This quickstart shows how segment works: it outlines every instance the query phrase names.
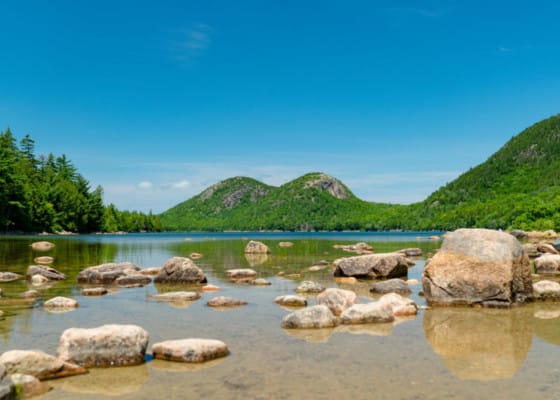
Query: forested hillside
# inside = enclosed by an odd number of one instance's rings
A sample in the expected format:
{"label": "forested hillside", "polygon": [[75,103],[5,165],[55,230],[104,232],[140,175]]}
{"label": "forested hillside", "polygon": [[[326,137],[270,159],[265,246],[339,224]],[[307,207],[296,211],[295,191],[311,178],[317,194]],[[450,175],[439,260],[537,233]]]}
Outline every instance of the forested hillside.
{"label": "forested hillside", "polygon": [[105,207],[103,203],[103,190],[101,185],[92,190],[87,180],[79,173],[74,165],[64,155],[56,157],[52,154],[37,157],[34,152],[35,143],[28,134],[19,143],[8,128],[0,135],[0,231],[47,232],[76,232],[161,230],[159,218],[137,212],[119,211],[112,205]]}

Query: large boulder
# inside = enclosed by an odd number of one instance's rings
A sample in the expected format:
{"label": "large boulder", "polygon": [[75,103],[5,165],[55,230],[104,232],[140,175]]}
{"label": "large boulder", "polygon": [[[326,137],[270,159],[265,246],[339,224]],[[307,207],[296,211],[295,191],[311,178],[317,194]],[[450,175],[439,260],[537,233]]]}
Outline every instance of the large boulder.
{"label": "large boulder", "polygon": [[149,338],[148,332],[136,325],[106,325],[91,329],[71,328],[64,331],[60,339],[58,350],[58,354],[61,359],[86,367],[107,367],[131,365],[139,364],[143,362]]}
{"label": "large boulder", "polygon": [[400,253],[380,253],[378,254],[370,254],[358,256],[342,258],[335,260],[333,264],[336,268],[334,272],[334,276],[351,276],[359,278],[394,278],[407,276],[408,268],[414,264]]}
{"label": "large boulder", "polygon": [[134,271],[138,271],[140,269],[135,264],[128,262],[122,262],[118,263],[108,263],[86,268],[78,274],[77,279],[79,283],[100,284],[109,284],[114,283],[117,278],[127,275]]}
{"label": "large boulder", "polygon": [[377,301],[364,304],[356,304],[346,310],[341,314],[340,319],[342,324],[354,324],[377,323],[392,322],[394,319],[393,311],[391,305],[386,303]]}
{"label": "large boulder", "polygon": [[183,339],[179,340],[172,340],[156,343],[152,346],[153,357],[159,359],[189,363],[199,363],[222,357],[228,356],[229,352],[227,345],[222,341],[210,339]]}
{"label": "large boulder", "polygon": [[338,323],[337,318],[332,313],[328,307],[324,305],[316,305],[314,306],[298,310],[289,314],[284,317],[281,324],[283,328],[290,329],[302,329],[325,328],[335,327]]}
{"label": "large boulder", "polygon": [[401,279],[397,278],[381,281],[374,283],[370,289],[370,292],[383,294],[388,293],[392,293],[407,294],[411,293],[411,290],[406,282]]}
{"label": "large boulder", "polygon": [[359,302],[359,300],[355,292],[348,290],[341,289],[335,288],[328,288],[317,296],[317,304],[322,304],[327,306],[335,316],[340,316],[344,310]]}
{"label": "large boulder", "polygon": [[556,254],[550,254],[546,253],[539,257],[534,260],[534,264],[536,273],[541,274],[555,274],[560,273],[560,255]]}
{"label": "large boulder", "polygon": [[165,263],[161,270],[154,278],[154,283],[185,283],[189,284],[202,283],[206,283],[207,279],[203,271],[191,260],[185,257],[173,257]]}
{"label": "large boulder", "polygon": [[261,242],[250,240],[252,241],[249,241],[245,248],[244,252],[247,254],[266,254],[270,253],[270,250],[268,246]]}
{"label": "large boulder", "polygon": [[5,399],[9,400],[10,399],[16,399],[16,393],[15,386],[4,366],[0,363],[0,399],[4,400]]}
{"label": "large boulder", "polygon": [[430,305],[472,305],[479,304],[484,306],[507,307],[514,303],[521,303],[533,299],[530,264],[519,241],[508,233],[484,229],[460,229],[454,232],[446,234],[441,249],[428,263],[422,277],[423,289],[427,300]]}
{"label": "large boulder", "polygon": [[49,280],[66,280],[66,275],[62,273],[51,267],[40,265],[33,265],[28,267],[26,275],[28,280],[29,279],[34,276],[37,275],[43,276]]}
{"label": "large boulder", "polygon": [[28,350],[13,350],[3,353],[0,357],[0,364],[5,367],[9,374],[14,374],[19,373],[33,376],[40,380],[57,378],[86,373],[85,368],[40,351]]}

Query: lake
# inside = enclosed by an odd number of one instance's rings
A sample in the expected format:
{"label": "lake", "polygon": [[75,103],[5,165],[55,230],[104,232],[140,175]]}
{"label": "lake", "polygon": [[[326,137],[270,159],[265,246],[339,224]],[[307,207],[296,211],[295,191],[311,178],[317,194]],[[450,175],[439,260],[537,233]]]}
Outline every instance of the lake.
{"label": "lake", "polygon": [[[417,316],[388,324],[357,325],[317,330],[283,330],[280,322],[290,311],[274,303],[275,296],[293,293],[298,283],[304,280],[318,281],[325,286],[354,290],[363,302],[376,299],[369,293],[370,281],[339,285],[334,282],[331,268],[316,272],[306,271],[314,263],[355,255],[332,246],[366,241],[378,253],[419,246],[425,254],[435,252],[442,243],[427,240],[432,233],[245,233],[195,233],[57,236],[0,236],[0,270],[24,274],[35,256],[48,255],[55,257],[53,267],[68,275],[68,279],[47,287],[34,287],[23,280],[0,284],[4,294],[0,299],[0,352],[16,349],[37,349],[55,355],[62,331],[71,327],[89,328],[112,323],[140,325],[150,333],[150,344],[164,340],[194,337],[218,339],[227,343],[231,353],[228,357],[197,365],[150,360],[139,366],[90,370],[86,375],[47,381],[54,389],[40,398],[45,399],[152,399],[156,398],[175,399],[443,399],[560,399],[560,303],[533,304],[508,310],[456,308],[421,309]],[[142,268],[161,266],[172,256],[187,256],[193,252],[203,253],[203,257],[194,261],[207,274],[208,282],[222,288],[218,293],[202,293],[202,298],[194,302],[174,305],[149,299],[150,295],[171,289],[153,283],[141,288],[112,288],[111,294],[100,297],[83,297],[76,281],[77,273],[86,267],[108,262],[130,261]],[[225,271],[234,268],[252,268],[273,284],[265,287],[236,284],[227,279]],[[79,301],[80,307],[67,313],[49,313],[42,306],[43,301],[58,295],[71,297]],[[229,296],[248,301],[248,305],[223,312],[206,306],[208,300],[219,295]],[[264,242],[273,252],[267,257],[246,257],[243,252],[247,238]],[[37,240],[49,240],[57,245],[52,251],[42,253],[32,251],[29,245]],[[426,256],[415,259],[407,278],[420,280]],[[21,301],[21,292],[37,289],[42,297],[35,302]],[[422,307],[426,302],[419,294],[422,285],[414,285],[411,297]],[[279,247],[278,242],[289,240],[295,244],[290,248]],[[277,275],[302,274],[290,279]]]}

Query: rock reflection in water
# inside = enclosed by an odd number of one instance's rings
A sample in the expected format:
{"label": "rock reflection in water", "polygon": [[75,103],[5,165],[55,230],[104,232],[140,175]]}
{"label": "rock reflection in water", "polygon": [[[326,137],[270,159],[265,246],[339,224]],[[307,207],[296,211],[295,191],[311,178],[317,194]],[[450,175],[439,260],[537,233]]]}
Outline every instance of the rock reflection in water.
{"label": "rock reflection in water", "polygon": [[140,365],[131,367],[101,368],[94,368],[89,370],[88,374],[67,378],[60,380],[53,380],[48,382],[53,386],[66,392],[78,394],[92,394],[106,396],[119,396],[134,393],[140,390],[147,381],[149,376],[148,367],[145,363]]}
{"label": "rock reflection in water", "polygon": [[226,357],[221,358],[199,363],[189,363],[168,361],[153,359],[148,365],[152,368],[156,370],[168,372],[192,372],[201,370],[213,367],[223,363]]}
{"label": "rock reflection in water", "polygon": [[254,253],[245,253],[245,257],[250,266],[253,267],[261,265],[265,263],[268,259],[268,255],[263,253],[264,254]]}
{"label": "rock reflection in water", "polygon": [[544,341],[553,345],[560,346],[560,304],[556,303],[545,303],[539,304],[538,309],[534,312],[535,322],[535,332],[538,337]]}
{"label": "rock reflection in water", "polygon": [[338,333],[346,333],[362,335],[379,336],[387,336],[391,334],[393,330],[394,324],[392,323],[376,323],[372,324],[364,324],[342,325],[338,326],[335,331]]}
{"label": "rock reflection in water", "polygon": [[534,329],[533,314],[532,310],[523,307],[518,309],[502,310],[472,309],[466,308],[439,308],[427,310],[424,315],[423,324],[426,339],[431,344],[433,351],[442,358],[447,368],[460,379],[466,379],[486,381],[512,377],[522,365],[531,346]]}
{"label": "rock reflection in water", "polygon": [[322,329],[284,329],[285,333],[298,339],[313,343],[327,343],[335,330],[334,328],[326,328]]}

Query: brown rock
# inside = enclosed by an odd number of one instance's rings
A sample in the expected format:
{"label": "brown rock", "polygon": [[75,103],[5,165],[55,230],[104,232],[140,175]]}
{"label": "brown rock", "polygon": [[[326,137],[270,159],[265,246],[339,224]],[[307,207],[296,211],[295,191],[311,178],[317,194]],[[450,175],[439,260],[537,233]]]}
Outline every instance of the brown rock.
{"label": "brown rock", "polygon": [[320,293],[317,297],[317,304],[326,305],[335,316],[340,316],[343,311],[355,304],[359,303],[359,300],[357,296],[353,291],[335,288],[329,288]]}
{"label": "brown rock", "polygon": [[203,272],[193,261],[188,258],[182,257],[174,257],[167,261],[159,273],[155,276],[154,281],[156,283],[188,283],[192,284],[197,283],[207,283],[207,278]]}
{"label": "brown rock", "polygon": [[353,276],[359,278],[394,278],[406,276],[408,273],[408,267],[414,265],[411,261],[397,253],[381,253],[377,254],[364,255],[337,259],[333,263],[336,268],[333,276]]}
{"label": "brown rock", "polygon": [[268,246],[261,242],[250,240],[252,241],[249,241],[245,248],[245,253],[254,254],[266,254],[270,253],[270,250]]}
{"label": "brown rock", "polygon": [[55,247],[55,244],[45,241],[38,241],[40,242],[35,242],[31,244],[32,249],[36,251],[46,251],[50,250]]}
{"label": "brown rock", "polygon": [[556,254],[544,254],[534,260],[534,264],[536,273],[541,274],[556,274],[560,273],[560,255]]}
{"label": "brown rock", "polygon": [[49,264],[53,262],[54,260],[54,258],[49,256],[39,256],[41,257],[36,257],[34,260],[35,263],[40,264]]}
{"label": "brown rock", "polygon": [[79,366],[40,351],[26,350],[13,350],[3,353],[0,357],[0,362],[10,374],[14,374],[18,373],[33,376],[40,380],[57,378],[86,373],[85,369]]}
{"label": "brown rock", "polygon": [[173,361],[191,363],[199,363],[226,356],[230,353],[226,344],[222,341],[210,339],[183,339],[181,340],[172,340],[156,343],[152,346],[152,351],[154,358]]}

